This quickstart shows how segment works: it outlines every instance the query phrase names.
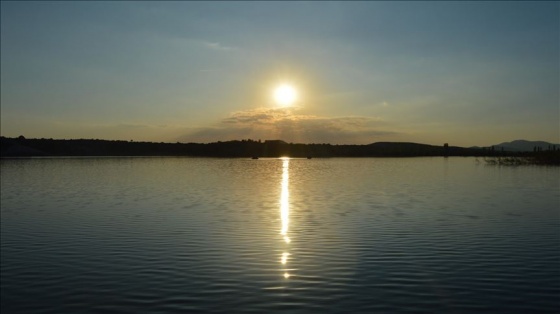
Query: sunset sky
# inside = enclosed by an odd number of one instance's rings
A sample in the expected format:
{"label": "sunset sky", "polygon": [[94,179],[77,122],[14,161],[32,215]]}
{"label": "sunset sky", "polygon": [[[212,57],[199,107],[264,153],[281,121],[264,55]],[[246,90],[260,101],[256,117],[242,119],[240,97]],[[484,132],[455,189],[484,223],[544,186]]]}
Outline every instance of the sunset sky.
{"label": "sunset sky", "polygon": [[[445,142],[458,146],[490,145],[518,139],[560,142],[560,15],[560,2],[167,2],[1,2],[1,135],[11,137],[22,135],[31,138],[88,138],[167,142],[208,142],[238,139],[282,139],[288,142],[345,144],[364,144],[381,141],[406,141],[440,145]],[[293,104],[281,107],[274,99],[274,89],[282,84],[292,85],[298,96]]]}

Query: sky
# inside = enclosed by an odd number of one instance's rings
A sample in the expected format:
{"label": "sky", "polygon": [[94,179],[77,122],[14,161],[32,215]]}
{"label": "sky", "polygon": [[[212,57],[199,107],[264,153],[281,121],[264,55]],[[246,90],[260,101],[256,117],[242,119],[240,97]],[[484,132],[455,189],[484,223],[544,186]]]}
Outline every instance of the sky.
{"label": "sky", "polygon": [[[1,136],[13,137],[70,139],[75,138],[168,142],[210,142],[240,139],[278,139],[297,143],[365,144],[383,141],[413,142],[437,145],[485,146],[518,139],[539,140],[560,143],[560,2],[317,2],[179,2],[151,1],[95,2],[11,2],[1,1],[0,67]],[[280,106],[273,99],[275,87],[287,83],[297,90],[298,99],[291,106]]]}

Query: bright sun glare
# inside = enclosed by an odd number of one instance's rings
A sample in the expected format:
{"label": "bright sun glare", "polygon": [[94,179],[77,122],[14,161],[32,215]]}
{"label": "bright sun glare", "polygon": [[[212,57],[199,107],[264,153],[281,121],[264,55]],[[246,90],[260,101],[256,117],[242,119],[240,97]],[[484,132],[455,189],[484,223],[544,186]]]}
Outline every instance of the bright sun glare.
{"label": "bright sun glare", "polygon": [[297,97],[297,93],[294,87],[290,85],[286,84],[283,84],[275,89],[274,94],[274,99],[277,104],[284,107],[291,106],[296,101]]}

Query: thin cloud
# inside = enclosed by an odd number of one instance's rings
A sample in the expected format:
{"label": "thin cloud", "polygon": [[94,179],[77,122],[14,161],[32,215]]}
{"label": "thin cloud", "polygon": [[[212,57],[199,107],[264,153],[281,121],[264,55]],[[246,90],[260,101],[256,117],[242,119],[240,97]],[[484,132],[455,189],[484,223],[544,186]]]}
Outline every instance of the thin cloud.
{"label": "thin cloud", "polygon": [[378,118],[353,116],[345,117],[323,117],[312,115],[297,114],[298,108],[281,108],[277,109],[267,108],[260,108],[252,110],[235,112],[212,127],[194,129],[188,134],[181,137],[180,141],[193,142],[208,142],[251,138],[252,139],[281,139],[288,142],[305,143],[357,144],[364,144],[382,140],[393,139],[399,136],[399,132],[380,129],[385,123]]}
{"label": "thin cloud", "polygon": [[237,50],[235,49],[237,48],[228,46],[218,43],[220,42],[210,42],[206,41],[202,44],[206,47],[214,50],[223,51],[228,51]]}

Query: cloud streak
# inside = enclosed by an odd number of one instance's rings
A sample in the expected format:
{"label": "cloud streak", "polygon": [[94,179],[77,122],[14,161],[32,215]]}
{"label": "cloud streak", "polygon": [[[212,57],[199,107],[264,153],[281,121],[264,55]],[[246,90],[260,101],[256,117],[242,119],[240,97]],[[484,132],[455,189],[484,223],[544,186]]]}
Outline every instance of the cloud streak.
{"label": "cloud streak", "polygon": [[206,47],[213,50],[222,51],[227,51],[238,50],[234,47],[226,46],[218,42],[214,42],[204,41],[203,44]]}
{"label": "cloud streak", "polygon": [[401,136],[399,132],[382,129],[386,124],[380,118],[351,116],[343,117],[324,117],[313,115],[297,114],[298,108],[259,108],[251,110],[235,112],[212,127],[193,129],[178,140],[185,142],[209,142],[250,138],[255,139],[281,139],[288,142],[301,143],[361,144],[371,143],[376,141],[393,140]]}

